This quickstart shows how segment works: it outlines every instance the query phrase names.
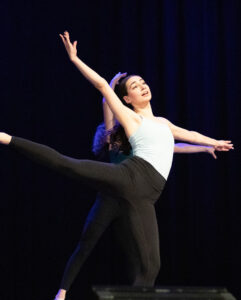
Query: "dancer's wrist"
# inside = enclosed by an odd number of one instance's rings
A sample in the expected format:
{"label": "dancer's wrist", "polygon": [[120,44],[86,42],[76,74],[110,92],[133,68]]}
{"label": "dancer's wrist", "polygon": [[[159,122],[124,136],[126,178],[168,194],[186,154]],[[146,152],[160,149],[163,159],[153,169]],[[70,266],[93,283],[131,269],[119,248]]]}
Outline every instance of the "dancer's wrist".
{"label": "dancer's wrist", "polygon": [[76,64],[79,59],[77,55],[69,55],[69,58],[72,63]]}

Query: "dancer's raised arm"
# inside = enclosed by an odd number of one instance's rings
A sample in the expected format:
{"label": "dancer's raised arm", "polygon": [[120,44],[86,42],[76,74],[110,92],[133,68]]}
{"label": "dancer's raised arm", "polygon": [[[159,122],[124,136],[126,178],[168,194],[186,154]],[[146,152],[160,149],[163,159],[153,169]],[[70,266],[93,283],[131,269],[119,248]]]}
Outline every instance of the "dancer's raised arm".
{"label": "dancer's raised arm", "polygon": [[124,105],[123,105],[121,101],[114,92],[106,80],[89,67],[81,60],[77,57],[77,40],[71,43],[69,34],[66,30],[63,35],[61,33],[60,36],[71,61],[78,69],[82,73],[84,77],[94,85],[94,87],[98,89],[106,100],[116,118],[124,128],[127,135],[130,136],[138,127],[141,121],[139,116],[133,111]]}

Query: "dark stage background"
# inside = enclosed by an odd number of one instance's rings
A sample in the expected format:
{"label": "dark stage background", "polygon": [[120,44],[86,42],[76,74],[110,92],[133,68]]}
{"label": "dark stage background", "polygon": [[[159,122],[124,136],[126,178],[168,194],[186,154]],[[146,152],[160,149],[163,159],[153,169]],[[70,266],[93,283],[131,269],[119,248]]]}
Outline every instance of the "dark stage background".
{"label": "dark stage background", "polygon": [[[102,120],[101,96],[79,73],[69,62],[58,34],[66,29],[70,31],[72,38],[78,40],[78,53],[81,58],[109,81],[119,71],[143,75],[153,91],[153,109],[155,114],[164,116],[177,125],[219,139],[231,139],[237,148],[229,153],[218,153],[217,161],[206,153],[191,155],[175,155],[173,167],[164,194],[156,205],[159,223],[162,263],[162,268],[156,283],[160,285],[218,285],[225,286],[240,299],[241,267],[241,221],[239,158],[240,127],[241,33],[241,2],[237,0],[182,0],[79,1],[4,1],[0,3],[1,41],[0,55],[1,67],[0,130],[52,146],[64,154],[79,158],[93,158],[90,149],[95,128]],[[0,299],[52,299],[57,290],[66,261],[78,241],[84,220],[95,198],[95,192],[32,163],[1,146],[0,151],[0,224],[1,228],[0,267]],[[95,249],[76,280],[70,293],[71,300],[80,299],[80,295],[88,292],[92,284],[125,284],[124,258],[113,240],[113,235],[110,228]]]}

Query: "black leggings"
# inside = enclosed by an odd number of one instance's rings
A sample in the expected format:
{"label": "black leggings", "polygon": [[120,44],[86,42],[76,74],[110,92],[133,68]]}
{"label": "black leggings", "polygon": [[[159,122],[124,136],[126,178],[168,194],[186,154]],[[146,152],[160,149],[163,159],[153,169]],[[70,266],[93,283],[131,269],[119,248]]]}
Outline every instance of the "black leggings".
{"label": "black leggings", "polygon": [[87,258],[105,230],[111,225],[118,242],[124,252],[128,263],[127,274],[128,283],[132,284],[136,282],[141,273],[141,263],[139,259],[138,251],[135,244],[130,227],[129,221],[126,214],[126,209],[118,199],[101,194],[99,194],[87,217],[81,236],[79,243],[71,256],[66,266],[60,287],[62,289],[68,290],[79,272],[80,269]]}
{"label": "black leggings", "polygon": [[[22,153],[29,158],[58,171],[70,177],[75,178],[106,194],[106,195],[117,199],[125,211],[125,215],[130,232],[131,239],[134,246],[134,253],[136,253],[137,267],[139,262],[140,270],[134,270],[133,285],[153,285],[160,268],[159,244],[158,229],[154,205],[155,202],[159,197],[164,187],[166,181],[148,162],[138,157],[129,158],[117,165],[87,160],[78,160],[62,155],[51,148],[24,139],[13,137],[11,142],[10,147]],[[66,288],[69,287],[67,282]],[[82,247],[80,242],[79,247]]]}

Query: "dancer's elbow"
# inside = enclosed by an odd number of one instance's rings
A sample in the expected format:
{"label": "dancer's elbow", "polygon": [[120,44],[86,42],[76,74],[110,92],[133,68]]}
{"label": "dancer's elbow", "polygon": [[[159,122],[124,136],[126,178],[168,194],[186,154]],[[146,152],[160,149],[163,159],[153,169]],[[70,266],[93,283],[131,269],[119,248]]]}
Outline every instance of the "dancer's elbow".
{"label": "dancer's elbow", "polygon": [[95,86],[103,95],[103,91],[104,92],[106,88],[109,88],[109,84],[108,83],[105,79],[101,77],[98,81],[99,82],[96,82]]}

